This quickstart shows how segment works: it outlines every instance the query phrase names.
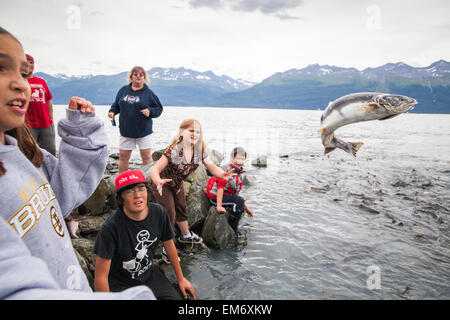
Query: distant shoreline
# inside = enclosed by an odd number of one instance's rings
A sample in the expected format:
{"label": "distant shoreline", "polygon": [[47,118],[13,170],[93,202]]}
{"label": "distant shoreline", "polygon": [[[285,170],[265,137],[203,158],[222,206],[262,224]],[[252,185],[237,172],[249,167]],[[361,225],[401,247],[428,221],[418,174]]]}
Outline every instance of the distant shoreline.
{"label": "distant shoreline", "polygon": [[[259,107],[255,106],[251,107],[238,107],[210,106],[186,106],[168,105],[164,105],[164,107],[170,108],[174,107],[179,108],[213,108],[218,109],[216,108],[231,109],[254,109],[277,110],[286,110],[309,111],[323,111],[326,109],[319,109],[309,108],[311,109],[303,108],[290,108],[282,107],[284,108],[271,107],[267,107],[263,106]],[[407,114],[440,114],[449,115],[450,113],[450,112],[419,112],[412,110],[409,111],[404,113]],[[99,106],[110,107],[110,105],[108,104],[94,104],[94,106]],[[64,106],[64,104],[59,103],[55,103],[55,105],[60,106]]]}

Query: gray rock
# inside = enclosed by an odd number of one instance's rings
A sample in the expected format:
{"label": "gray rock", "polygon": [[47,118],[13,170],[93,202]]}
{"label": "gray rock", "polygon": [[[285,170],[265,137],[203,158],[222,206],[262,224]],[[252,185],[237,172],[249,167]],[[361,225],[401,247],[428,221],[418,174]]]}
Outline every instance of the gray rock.
{"label": "gray rock", "polygon": [[227,214],[219,214],[216,209],[216,207],[212,206],[209,211],[206,219],[203,225],[201,235],[204,241],[204,243],[210,247],[217,249],[222,249],[226,247],[234,238],[235,234],[233,230],[230,226],[228,222]]}
{"label": "gray rock", "polygon": [[97,188],[87,201],[83,205],[91,215],[95,215],[95,216],[103,214],[105,209],[105,204],[109,197],[112,195],[114,187],[114,180],[112,180],[110,176],[104,175]]}
{"label": "gray rock", "polygon": [[204,222],[208,214],[208,211],[211,206],[203,189],[196,184],[192,183],[185,183],[185,191],[187,185],[186,200],[186,207],[188,215],[188,223],[190,228],[194,230],[200,229]]}
{"label": "gray rock", "polygon": [[161,157],[163,154],[165,150],[166,149],[161,149],[163,150],[158,150],[153,152],[152,155],[152,157],[154,161],[158,161]]}
{"label": "gray rock", "polygon": [[207,182],[209,179],[206,168],[203,164],[200,164],[198,168],[187,177],[186,181],[191,182],[189,183],[194,184],[201,188],[205,189],[206,187]]}
{"label": "gray rock", "polygon": [[77,239],[72,239],[72,243],[75,250],[83,257],[85,262],[87,266],[87,268],[91,275],[93,276],[95,271],[95,265],[96,257],[94,253],[93,252],[94,245],[94,241],[89,239],[81,238]]}
{"label": "gray rock", "polygon": [[108,214],[110,213],[99,216],[88,216],[84,218],[78,220],[79,222],[79,229],[82,236],[85,236],[91,234],[97,234],[99,231],[101,227],[110,214]]}
{"label": "gray rock", "polygon": [[245,174],[243,180],[243,185],[246,186],[252,186],[254,185],[256,181],[256,177],[254,176]]}
{"label": "gray rock", "polygon": [[223,154],[217,151],[218,150],[210,149],[212,150],[207,150],[207,152],[212,161],[215,165],[220,166],[224,158]]}
{"label": "gray rock", "polygon": [[251,162],[252,165],[259,167],[267,167],[267,156],[265,155],[261,156],[260,156],[256,159]]}
{"label": "gray rock", "polygon": [[94,288],[94,275],[95,271],[93,269],[92,272],[89,268],[85,258],[79,253],[77,249],[74,248],[74,251],[76,255],[81,267],[87,278],[90,286],[93,290]]}

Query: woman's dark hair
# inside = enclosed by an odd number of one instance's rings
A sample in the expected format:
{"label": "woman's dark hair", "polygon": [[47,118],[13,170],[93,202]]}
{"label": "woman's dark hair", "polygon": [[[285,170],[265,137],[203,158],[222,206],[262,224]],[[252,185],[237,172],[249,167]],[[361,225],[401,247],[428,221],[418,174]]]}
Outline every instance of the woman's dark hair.
{"label": "woman's dark hair", "polygon": [[[39,167],[43,164],[43,154],[28,128],[24,124],[23,126],[6,131],[5,133],[13,137],[17,140],[18,146],[24,155],[32,162],[34,166]],[[20,41],[4,28],[0,27],[0,35],[7,35],[15,39],[20,45]],[[0,158],[0,177],[6,173],[6,170]]]}
{"label": "woman's dark hair", "polygon": [[[128,186],[116,193],[116,199],[115,197],[116,203],[116,204],[119,208],[123,210],[124,201],[121,195],[124,191],[134,188],[137,184],[133,184],[133,185]],[[144,183],[145,186],[147,190],[147,195],[149,200],[150,192],[150,188],[148,183]]]}
{"label": "woman's dark hair", "polygon": [[243,157],[247,158],[247,154],[245,150],[241,147],[237,147],[233,149],[231,153],[231,157],[234,158],[239,154],[240,155],[245,156]]}
{"label": "woman's dark hair", "polygon": [[8,35],[14,39],[20,44],[21,44],[19,40],[8,31],[0,26],[0,35]]}

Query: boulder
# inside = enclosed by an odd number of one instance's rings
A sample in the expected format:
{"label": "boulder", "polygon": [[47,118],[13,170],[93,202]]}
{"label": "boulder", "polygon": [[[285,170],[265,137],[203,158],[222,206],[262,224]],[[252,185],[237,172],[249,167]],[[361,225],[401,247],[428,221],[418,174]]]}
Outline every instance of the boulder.
{"label": "boulder", "polygon": [[162,149],[160,150],[154,151],[152,154],[152,158],[155,162],[159,160],[163,154],[165,150],[166,149]]}
{"label": "boulder", "polygon": [[208,214],[208,211],[211,206],[205,193],[203,189],[196,184],[187,182],[185,182],[186,203],[186,207],[188,215],[188,223],[190,228],[194,230],[200,230]]}
{"label": "boulder", "polygon": [[113,194],[114,186],[114,181],[109,175],[104,175],[101,180],[99,184],[94,192],[90,197],[83,205],[89,214],[96,216],[101,215],[105,212],[105,204]]}
{"label": "boulder", "polygon": [[256,181],[256,177],[252,175],[249,175],[245,174],[243,180],[243,185],[246,186],[252,186],[254,185]]}
{"label": "boulder", "polygon": [[212,206],[209,211],[201,232],[201,236],[207,246],[217,249],[223,249],[235,238],[235,234],[233,230],[230,226],[228,222],[228,214],[219,214],[216,209],[216,207]]}
{"label": "boulder", "polygon": [[94,288],[94,272],[96,271],[91,271],[89,268],[87,263],[84,257],[74,248],[74,251],[76,255],[81,267],[87,278],[90,286],[92,288]]}
{"label": "boulder", "polygon": [[88,216],[84,218],[79,219],[79,225],[78,227],[80,231],[81,236],[94,235],[96,235],[99,231],[101,227],[106,220],[109,216],[110,214],[108,213],[100,216]]}
{"label": "boulder", "polygon": [[94,275],[95,269],[96,256],[93,252],[94,245],[94,241],[89,239],[84,238],[80,238],[78,239],[72,239],[72,244],[77,253],[83,257],[84,261],[84,262],[80,261],[80,264],[86,263],[87,269],[91,275],[92,276]]}
{"label": "boulder", "polygon": [[201,163],[196,170],[189,175],[186,179],[186,181],[191,182],[189,183],[194,184],[201,188],[205,189],[207,183],[209,179],[209,177],[207,173],[206,167]]}
{"label": "boulder", "polygon": [[207,152],[212,161],[215,165],[220,166],[224,158],[223,154],[222,154],[216,150],[212,149],[208,150],[207,151]]}
{"label": "boulder", "polygon": [[261,156],[260,156],[256,159],[251,162],[252,165],[259,167],[267,167],[267,156],[265,155]]}

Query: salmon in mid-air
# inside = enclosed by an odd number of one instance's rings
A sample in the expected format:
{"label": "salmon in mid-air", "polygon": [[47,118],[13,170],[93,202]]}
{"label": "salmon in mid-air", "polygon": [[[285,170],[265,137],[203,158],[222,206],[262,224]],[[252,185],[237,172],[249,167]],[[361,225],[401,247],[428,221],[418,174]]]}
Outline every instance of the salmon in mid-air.
{"label": "salmon in mid-air", "polygon": [[362,145],[362,142],[346,142],[339,139],[334,136],[334,131],[340,127],[353,123],[372,120],[385,120],[396,116],[412,108],[418,102],[414,99],[406,96],[373,92],[366,92],[351,94],[341,97],[334,101],[329,103],[321,117],[321,127],[318,131],[321,135],[322,144],[325,146],[325,154],[339,148],[356,157],[356,153]]}

